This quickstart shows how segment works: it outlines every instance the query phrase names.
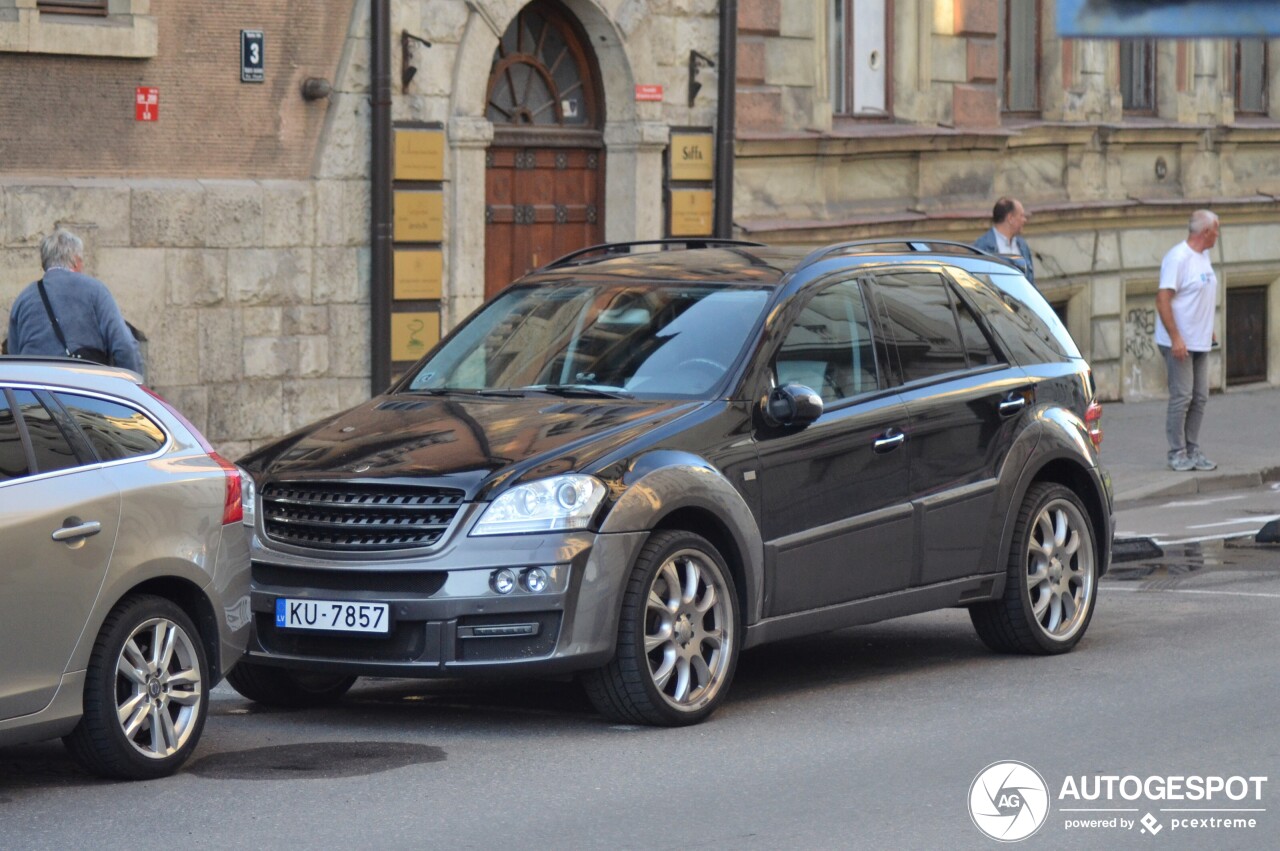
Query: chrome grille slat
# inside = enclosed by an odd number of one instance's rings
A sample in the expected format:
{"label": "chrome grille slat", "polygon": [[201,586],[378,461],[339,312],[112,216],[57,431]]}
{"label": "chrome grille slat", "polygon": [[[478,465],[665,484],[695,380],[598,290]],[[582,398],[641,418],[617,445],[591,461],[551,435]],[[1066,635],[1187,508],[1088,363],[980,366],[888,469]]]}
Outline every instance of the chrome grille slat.
{"label": "chrome grille slat", "polygon": [[285,483],[271,483],[261,490],[263,525],[267,537],[278,542],[302,547],[356,551],[374,551],[430,547],[443,538],[462,507],[465,493],[457,489],[333,482]]}

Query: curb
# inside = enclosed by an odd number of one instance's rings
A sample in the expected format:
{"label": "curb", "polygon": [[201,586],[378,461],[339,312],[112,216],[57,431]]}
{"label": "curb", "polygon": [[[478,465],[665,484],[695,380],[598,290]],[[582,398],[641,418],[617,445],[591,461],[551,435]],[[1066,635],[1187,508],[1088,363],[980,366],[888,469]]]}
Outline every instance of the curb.
{"label": "curb", "polygon": [[1148,502],[1175,496],[1184,496],[1258,487],[1280,480],[1280,467],[1268,467],[1254,473],[1231,473],[1211,475],[1177,474],[1183,476],[1173,481],[1141,486],[1122,494],[1117,493],[1114,498],[1114,506],[1116,510],[1137,506]]}

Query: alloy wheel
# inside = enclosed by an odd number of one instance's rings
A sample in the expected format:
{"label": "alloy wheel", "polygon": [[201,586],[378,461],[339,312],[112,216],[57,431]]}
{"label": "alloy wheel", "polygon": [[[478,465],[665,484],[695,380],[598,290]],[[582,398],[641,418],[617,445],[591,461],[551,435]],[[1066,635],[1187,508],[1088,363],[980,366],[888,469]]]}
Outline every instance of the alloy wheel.
{"label": "alloy wheel", "polygon": [[644,649],[653,683],[665,701],[678,710],[694,709],[712,699],[724,684],[734,648],[733,610],[720,569],[704,554],[692,548],[673,553],[655,572],[648,593],[645,612]]}
{"label": "alloy wheel", "polygon": [[203,685],[198,657],[191,638],[183,628],[167,618],[159,617],[145,620],[134,629],[124,643],[116,664],[116,716],[126,739],[141,755],[154,759],[163,759],[173,756],[185,745],[195,729],[201,708]]}
{"label": "alloy wheel", "polygon": [[1091,528],[1077,506],[1063,499],[1053,499],[1042,508],[1032,525],[1027,554],[1027,585],[1033,617],[1045,634],[1059,641],[1071,638],[1087,620],[1095,589],[1096,575]]}

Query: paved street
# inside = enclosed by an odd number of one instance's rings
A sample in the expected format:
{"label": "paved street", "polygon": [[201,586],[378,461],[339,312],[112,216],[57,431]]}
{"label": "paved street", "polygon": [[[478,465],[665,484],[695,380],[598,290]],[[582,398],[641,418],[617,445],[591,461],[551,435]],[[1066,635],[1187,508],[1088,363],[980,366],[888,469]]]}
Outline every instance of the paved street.
{"label": "paved street", "polygon": [[[192,764],[174,779],[139,785],[96,781],[78,772],[56,743],[0,749],[0,846],[9,849],[84,847],[125,848],[156,842],[195,847],[526,848],[995,848],[970,821],[966,801],[976,774],[995,760],[1017,759],[1039,770],[1054,799],[1067,775],[1266,776],[1256,828],[1208,833],[1162,826],[1158,838],[1116,828],[1065,829],[1072,802],[1057,801],[1028,848],[1274,848],[1280,841],[1280,728],[1274,723],[1280,550],[1209,543],[1168,546],[1160,557],[1119,563],[1104,582],[1090,633],[1074,654],[1046,659],[995,656],[978,643],[963,612],[947,611],[761,648],[744,655],[730,702],[709,724],[681,731],[618,727],[600,721],[570,683],[474,685],[365,681],[339,708],[288,713],[260,711],[222,686],[215,694],[214,711]],[[1150,812],[1164,821],[1187,814],[1160,812],[1161,802],[1116,800],[1130,821]],[[1213,806],[1247,806],[1218,797]]]}

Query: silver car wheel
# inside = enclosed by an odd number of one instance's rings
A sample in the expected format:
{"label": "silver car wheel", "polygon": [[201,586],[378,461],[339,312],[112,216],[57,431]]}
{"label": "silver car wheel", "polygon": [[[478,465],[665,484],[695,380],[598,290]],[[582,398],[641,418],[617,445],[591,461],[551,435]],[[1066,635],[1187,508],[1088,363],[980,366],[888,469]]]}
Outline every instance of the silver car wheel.
{"label": "silver car wheel", "polygon": [[717,565],[698,550],[685,549],[672,554],[655,573],[647,595],[644,634],[644,649],[653,683],[668,705],[680,710],[695,709],[712,699],[723,684],[734,649],[733,615],[725,584]]}
{"label": "silver car wheel", "polygon": [[1029,538],[1026,563],[1027,585],[1033,617],[1045,634],[1059,641],[1071,638],[1086,621],[1095,591],[1096,571],[1091,527],[1076,505],[1063,499],[1055,499],[1044,506],[1034,521]]}
{"label": "silver car wheel", "polygon": [[144,621],[135,628],[124,643],[116,665],[116,715],[124,735],[136,751],[150,759],[163,759],[173,756],[185,745],[195,729],[201,708],[203,683],[197,654],[191,638],[181,626],[166,618],[160,617]]}

